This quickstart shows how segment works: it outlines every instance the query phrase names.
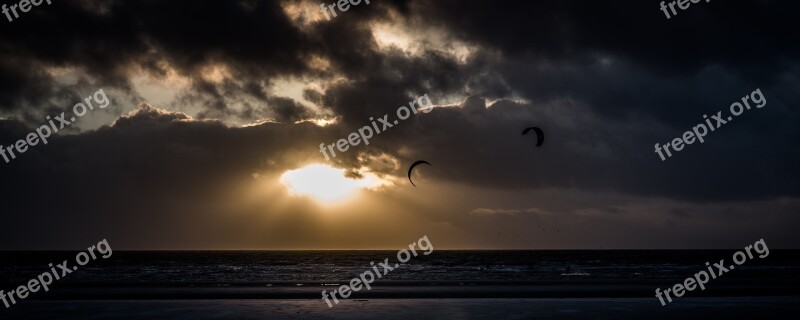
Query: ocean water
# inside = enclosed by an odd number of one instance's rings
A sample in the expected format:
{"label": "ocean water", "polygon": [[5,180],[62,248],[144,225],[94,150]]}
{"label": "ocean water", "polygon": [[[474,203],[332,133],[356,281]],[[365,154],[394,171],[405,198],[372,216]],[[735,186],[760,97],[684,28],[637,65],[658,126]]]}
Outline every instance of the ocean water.
{"label": "ocean water", "polygon": [[[637,282],[649,280],[683,279],[707,268],[705,262],[715,263],[724,258],[726,266],[732,264],[731,256],[736,250],[608,250],[554,251],[435,251],[427,256],[420,254],[384,276],[382,280],[431,282],[440,281],[524,282],[529,281],[582,281]],[[397,263],[396,251],[117,251],[109,258],[92,261],[58,282],[62,285],[79,284],[150,284],[157,285],[214,284],[268,284],[273,282],[322,283],[348,280],[371,268],[370,262],[377,264],[388,257],[391,264]],[[35,252],[0,252],[0,283],[7,287],[22,284],[49,269],[48,263],[55,264],[67,259],[73,267],[76,252],[56,251],[39,251]],[[756,257],[724,275],[724,279],[787,281],[800,281],[800,250],[772,250],[766,258]]]}
{"label": "ocean water", "polygon": [[[666,288],[706,268],[705,262],[715,263],[724,258],[728,265],[735,250],[695,250],[653,251],[602,250],[598,251],[434,251],[429,256],[419,255],[387,274],[369,290],[361,290],[331,309],[321,298],[321,290],[332,290],[387,258],[392,265],[397,262],[396,251],[198,251],[116,252],[108,259],[95,260],[53,284],[47,293],[39,292],[0,312],[1,319],[104,319],[351,319],[643,319],[760,319],[794,319],[800,308],[800,250],[772,250],[769,256],[748,261],[709,283],[709,290],[692,292],[665,307],[653,296],[654,288]],[[11,290],[49,269],[48,264],[74,259],[76,252],[0,252],[0,289]]]}

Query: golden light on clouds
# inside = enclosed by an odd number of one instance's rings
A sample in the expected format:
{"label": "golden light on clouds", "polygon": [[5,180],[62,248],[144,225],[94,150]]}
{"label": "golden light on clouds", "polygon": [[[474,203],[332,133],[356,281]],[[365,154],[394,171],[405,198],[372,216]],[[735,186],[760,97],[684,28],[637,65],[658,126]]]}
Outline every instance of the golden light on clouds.
{"label": "golden light on clouds", "polygon": [[320,4],[312,1],[286,1],[280,4],[286,14],[293,23],[294,24],[299,27],[306,27],[314,23],[323,22],[327,20],[320,9]]}
{"label": "golden light on clouds", "polygon": [[297,169],[288,171],[281,175],[280,182],[288,188],[290,196],[308,196],[319,202],[327,204],[342,202],[351,199],[358,190],[376,188],[386,183],[381,178],[369,173],[363,174],[363,179],[354,179],[345,176],[345,170],[336,168],[322,164],[313,164]]}
{"label": "golden light on clouds", "polygon": [[218,84],[223,82],[224,80],[232,77],[231,73],[227,66],[222,64],[215,64],[211,65],[208,65],[202,68],[201,73],[200,72],[202,78],[207,81]]}
{"label": "golden light on clouds", "polygon": [[372,33],[374,38],[381,49],[388,48],[386,47],[394,46],[404,51],[411,51],[413,41],[407,32],[401,28],[394,25],[386,24],[377,24],[372,27]]}
{"label": "golden light on clouds", "polygon": [[308,61],[308,66],[313,69],[321,71],[325,71],[329,69],[331,65],[331,64],[330,60],[325,57],[317,55],[311,55],[309,60]]}
{"label": "golden light on clouds", "polygon": [[316,119],[311,119],[296,121],[295,124],[301,124],[299,123],[309,122],[314,124],[320,127],[324,127],[336,124],[340,121],[336,118],[314,118]]}
{"label": "golden light on clouds", "polygon": [[374,39],[377,45],[379,50],[390,50],[392,47],[398,49],[408,56],[422,57],[428,51],[434,51],[451,57],[462,63],[466,63],[472,55],[478,51],[478,47],[453,38],[444,30],[429,27],[424,29],[411,26],[403,21],[399,20],[391,22],[379,22],[371,24],[370,28]]}

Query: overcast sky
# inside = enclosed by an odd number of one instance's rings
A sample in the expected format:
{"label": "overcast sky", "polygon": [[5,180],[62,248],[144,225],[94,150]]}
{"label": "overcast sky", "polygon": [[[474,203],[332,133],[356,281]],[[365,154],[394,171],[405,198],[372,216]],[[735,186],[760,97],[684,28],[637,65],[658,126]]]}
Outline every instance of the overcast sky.
{"label": "overcast sky", "polygon": [[[0,15],[0,144],[7,148],[47,121],[102,88],[112,102],[108,108],[91,110],[73,125],[7,163],[0,159],[0,249],[78,249],[105,238],[118,249],[394,249],[427,234],[438,249],[739,248],[762,238],[774,248],[800,248],[800,115],[796,106],[800,98],[800,2],[766,0],[701,2],[667,20],[657,1],[374,1],[353,6],[328,22],[316,1],[118,1],[82,0],[46,2],[10,22]],[[318,163],[346,171],[348,179],[376,182],[334,205],[295,193],[281,178],[284,173]],[[329,161],[319,151],[319,143],[331,144],[377,119],[425,93],[436,107],[429,113],[419,113]],[[666,144],[693,127],[759,88],[767,106],[750,110],[664,161],[654,152],[654,143]],[[529,125],[544,129],[546,141],[537,149],[534,137],[519,135]],[[417,167],[413,187],[405,177],[409,164],[424,159],[433,165]],[[331,191],[343,185],[314,180]]]}

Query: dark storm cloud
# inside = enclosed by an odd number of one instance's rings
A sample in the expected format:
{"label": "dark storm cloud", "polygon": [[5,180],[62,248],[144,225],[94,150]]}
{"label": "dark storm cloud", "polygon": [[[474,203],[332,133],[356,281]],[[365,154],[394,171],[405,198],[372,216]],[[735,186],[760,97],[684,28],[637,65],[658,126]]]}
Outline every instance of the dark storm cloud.
{"label": "dark storm cloud", "polygon": [[[567,103],[547,105],[523,104],[501,100],[488,109],[480,97],[471,97],[459,108],[441,108],[401,126],[374,143],[378,146],[404,146],[414,151],[402,157],[404,164],[422,158],[439,165],[428,174],[443,179],[460,181],[470,184],[500,188],[560,187],[612,191],[630,194],[673,197],[698,201],[708,201],[724,199],[747,199],[797,194],[800,190],[797,181],[798,171],[787,158],[798,159],[798,154],[790,147],[791,141],[780,135],[780,130],[793,130],[788,127],[769,131],[756,138],[746,129],[721,130],[709,135],[706,143],[691,145],[663,163],[653,151],[654,142],[666,143],[702,120],[701,116],[681,129],[659,130],[652,128],[658,124],[647,118],[634,118],[630,120],[609,120],[595,114],[589,109]],[[547,137],[542,147],[537,148],[533,137],[520,135],[521,129],[531,125],[542,127]],[[760,114],[753,114],[739,121],[765,121],[758,118],[779,118]],[[775,152],[781,156],[763,156]]]}
{"label": "dark storm cloud", "polygon": [[[234,76],[248,81],[283,74],[297,74],[305,71],[304,59],[313,52],[312,43],[291,24],[277,1],[168,1],[76,1],[55,3],[51,6],[39,8],[11,23],[4,25],[0,38],[2,42],[2,87],[0,91],[0,102],[4,110],[17,110],[28,104],[35,107],[52,94],[55,86],[53,77],[43,72],[46,67],[70,67],[82,70],[94,77],[104,86],[130,90],[131,67],[140,67],[157,76],[166,74],[168,66],[176,69],[182,75],[196,77],[207,64],[222,63],[230,67]],[[198,80],[192,84],[196,92],[207,93],[213,90],[208,83]],[[216,103],[205,107],[212,110],[226,108]]]}
{"label": "dark storm cloud", "polygon": [[[92,222],[122,233],[151,229],[154,234],[168,234],[184,221],[224,211],[213,206],[224,201],[225,189],[248,180],[254,172],[276,174],[310,161],[324,161],[316,146],[322,142],[330,144],[387,113],[394,117],[396,108],[427,92],[435,104],[449,104],[430,113],[417,115],[334,159],[350,170],[366,163],[358,155],[386,153],[401,160],[400,169],[385,165],[375,170],[402,176],[407,164],[423,158],[434,164],[426,176],[472,186],[513,191],[531,188],[561,188],[706,202],[736,199],[767,199],[800,195],[797,104],[800,66],[796,17],[800,3],[788,1],[713,2],[696,5],[668,21],[658,8],[658,1],[443,1],[383,1],[355,8],[333,20],[301,26],[285,14],[280,1],[62,1],[34,10],[0,29],[0,112],[12,120],[0,120],[0,141],[6,147],[42,123],[44,114],[57,114],[82,97],[78,89],[114,88],[137,98],[131,79],[137,69],[163,80],[172,70],[190,79],[188,91],[178,93],[177,105],[200,108],[193,121],[183,114],[143,106],[135,113],[97,130],[52,138],[50,145],[33,148],[11,164],[0,163],[4,212],[20,212],[4,224],[0,239],[11,244],[23,230],[42,242]],[[662,163],[653,150],[653,143],[667,143],[703,120],[701,115],[715,113],[759,87],[768,100],[766,108],[748,111],[732,123]],[[431,42],[415,53],[377,46],[370,29],[372,21],[406,27],[417,37],[436,27],[446,41],[460,41],[475,50],[463,62]],[[295,121],[312,118],[316,113],[299,102],[264,89],[281,77],[336,79],[322,91],[304,89],[303,97],[339,118],[339,124],[323,128]],[[74,86],[60,83],[49,68],[77,69],[86,74]],[[541,149],[519,133],[530,124],[543,128],[547,137]],[[223,125],[227,117],[281,122],[241,128]],[[218,82],[202,78],[208,65],[222,65],[230,73]],[[308,66],[315,56],[330,62],[326,70]],[[700,215],[690,210],[676,210],[675,217]],[[40,219],[52,222],[34,230]],[[96,241],[97,235],[87,235],[83,242]]]}
{"label": "dark storm cloud", "polygon": [[[79,1],[58,3],[8,24],[2,34],[4,45],[4,85],[1,94],[3,108],[19,108],[21,101],[51,95],[52,79],[41,73],[42,64],[81,67],[108,86],[129,87],[128,68],[133,64],[157,74],[165,73],[163,61],[186,75],[197,75],[205,64],[217,62],[230,65],[234,77],[246,81],[236,90],[228,85],[228,92],[250,92],[254,82],[271,76],[313,73],[303,61],[315,53],[332,60],[333,68],[355,79],[364,79],[374,72],[384,75],[397,72],[403,80],[375,84],[384,87],[397,86],[410,91],[424,82],[437,91],[452,92],[466,84],[459,81],[486,67],[476,58],[468,70],[458,70],[452,62],[432,52],[421,58],[405,59],[401,56],[375,52],[371,35],[362,23],[371,18],[382,18],[386,7],[393,7],[405,15],[405,23],[443,26],[456,38],[501,52],[503,56],[523,63],[495,66],[503,69],[470,82],[475,90],[507,95],[509,89],[497,82],[504,79],[526,98],[544,100],[567,94],[585,96],[608,112],[615,108],[635,108],[634,104],[608,102],[633,98],[623,92],[626,82],[614,82],[616,90],[573,88],[569,77],[557,77],[540,68],[547,64],[574,69],[568,70],[556,68],[552,72],[580,73],[603,56],[645,68],[653,77],[672,76],[675,80],[709,66],[720,65],[735,76],[747,76],[747,80],[768,86],[772,75],[793,64],[798,48],[797,34],[783,32],[792,29],[792,15],[799,5],[784,1],[746,1],[693,7],[666,21],[656,4],[645,1],[604,3],[588,1],[507,1],[502,3],[442,1],[428,2],[388,2],[377,4],[368,10],[352,10],[347,13],[351,19],[335,19],[329,23],[314,24],[310,32],[297,29],[283,12],[278,1],[113,1]],[[215,85],[196,80],[192,86],[198,93],[214,92]],[[212,95],[206,108],[212,111],[226,109],[225,105]]]}
{"label": "dark storm cloud", "polygon": [[293,100],[279,97],[278,97],[271,100],[272,108],[274,110],[275,114],[274,118],[279,122],[287,122],[291,123],[297,121],[307,119],[311,117],[311,112],[304,107]]}
{"label": "dark storm cloud", "polygon": [[[339,74],[348,80],[333,84],[321,94],[306,89],[304,96],[341,118],[337,131],[348,132],[369,123],[369,118],[391,113],[417,95],[428,93],[433,97],[473,96],[463,110],[438,110],[377,137],[370,149],[393,153],[401,146],[428,152],[417,156],[438,157],[450,166],[438,177],[487,186],[517,188],[550,186],[612,189],[627,192],[706,199],[710,197],[750,197],[797,194],[798,182],[767,183],[781,172],[796,173],[784,160],[799,157],[789,146],[800,137],[793,125],[797,119],[786,116],[795,95],[791,85],[797,78],[797,42],[782,38],[793,5],[787,2],[757,1],[692,7],[668,21],[653,3],[641,2],[542,1],[538,2],[388,2],[347,13],[349,17],[298,28],[275,1],[83,2],[63,3],[12,23],[3,36],[7,48],[4,75],[10,85],[2,93],[5,108],[31,105],[56,94],[57,87],[41,70],[43,64],[82,67],[105,83],[127,89],[129,66],[138,65],[157,75],[166,74],[165,64],[192,78],[191,90],[182,94],[180,104],[201,107],[200,119],[223,119],[230,116],[253,120],[270,118],[281,123],[312,118],[313,112],[293,99],[271,96],[262,85],[279,75],[306,76]],[[650,150],[655,142],[666,143],[700,121],[702,115],[721,109],[757,87],[763,88],[770,106],[708,138],[707,144],[692,146],[662,164]],[[379,50],[365,24],[371,19],[390,21],[416,30],[443,26],[449,37],[477,47],[465,64],[433,48],[411,56],[399,50]],[[506,129],[524,126],[532,122],[548,128],[548,152],[534,153],[511,142]],[[199,76],[209,63],[225,65],[232,75],[217,84]],[[498,99],[516,96],[531,100],[531,104],[500,103],[486,110],[481,98]],[[315,54],[332,62],[329,71],[310,70],[305,62]],[[338,157],[347,166],[359,166],[357,151]],[[515,164],[489,170],[497,155]],[[238,110],[230,107],[229,100],[249,97]],[[522,158],[539,156],[536,166],[528,166]],[[685,176],[704,176],[700,183],[687,183]],[[779,155],[765,159],[757,154],[768,150]],[[402,16],[392,19],[385,13],[395,8]],[[751,191],[743,186],[756,184],[768,185]],[[565,110],[563,101],[573,102],[573,109]],[[747,168],[761,162],[759,173]],[[568,126],[558,116],[573,117]],[[740,12],[747,12],[747,23],[742,23]],[[322,141],[335,142],[336,135]]]}
{"label": "dark storm cloud", "polygon": [[[434,24],[446,26],[457,38],[502,52],[505,62],[497,65],[495,72],[525,98],[542,102],[567,96],[585,100],[604,115],[621,117],[630,112],[652,113],[672,125],[686,119],[675,109],[696,110],[707,105],[724,103],[731,92],[740,92],[760,86],[779,85],[782,71],[797,67],[800,44],[797,34],[787,31],[798,28],[793,12],[800,10],[800,4],[788,1],[742,1],[696,5],[668,20],[659,9],[657,1],[506,1],[499,3],[484,1],[469,2],[445,0],[425,4],[418,12]],[[604,70],[602,63],[604,59],[625,69]]]}
{"label": "dark storm cloud", "polygon": [[[795,124],[799,120],[790,102],[798,95],[790,86],[798,82],[798,42],[784,40],[795,10],[789,2],[756,1],[693,7],[668,21],[655,4],[626,2],[607,3],[582,1],[508,2],[503,3],[438,1],[417,3],[410,15],[424,18],[422,24],[445,26],[464,41],[481,46],[481,51],[499,50],[501,59],[479,51],[464,67],[429,51],[426,55],[396,59],[395,52],[383,53],[380,65],[365,64],[372,72],[344,70],[367,78],[326,91],[325,101],[354,128],[368,123],[367,117],[392,113],[415,93],[427,92],[442,99],[447,93],[478,94],[491,99],[510,97],[509,91],[533,101],[529,104],[500,103],[488,110],[475,105],[475,96],[460,110],[441,109],[376,138],[374,147],[391,153],[402,145],[417,151],[403,160],[438,159],[446,165],[434,173],[440,178],[493,187],[573,187],[702,200],[733,198],[756,198],[799,194],[798,169],[788,164],[800,158],[792,145],[800,136]],[[708,137],[705,144],[694,144],[663,163],[653,151],[654,143],[667,143],[703,120],[702,115],[722,110],[757,88],[768,94],[769,107],[750,113]],[[517,144],[514,128],[523,128],[532,123],[548,128],[548,147],[536,153]]]}
{"label": "dark storm cloud", "polygon": [[446,26],[454,33],[465,39],[499,49],[508,55],[532,54],[556,61],[571,61],[582,58],[588,53],[603,53],[620,56],[625,59],[645,64],[661,72],[682,73],[714,63],[728,64],[734,66],[758,66],[757,71],[775,71],[781,68],[781,58],[796,57],[800,48],[798,35],[787,31],[797,28],[794,12],[800,9],[800,4],[790,1],[753,0],[695,5],[668,20],[659,8],[659,1],[617,1],[611,2],[589,1],[506,1],[499,3],[484,1],[465,2],[454,0],[444,0],[426,4],[420,11],[427,19]]}
{"label": "dark storm cloud", "polygon": [[[48,145],[36,145],[11,162],[1,164],[3,211],[9,213],[4,219],[4,226],[25,226],[28,235],[16,238],[13,233],[1,232],[0,241],[21,246],[35,247],[53,239],[75,239],[73,231],[89,224],[104,225],[103,232],[118,232],[125,235],[134,230],[148,230],[161,238],[179,231],[183,225],[205,229],[214,226],[209,220],[215,221],[219,203],[239,187],[253,180],[252,174],[259,172],[272,174],[294,168],[298,159],[289,151],[303,144],[313,148],[325,130],[311,124],[291,125],[275,123],[243,128],[230,128],[216,121],[193,121],[183,114],[170,112],[143,105],[130,115],[121,117],[112,125],[78,135],[52,137]],[[16,121],[0,120],[0,143],[7,146],[14,142],[10,137],[22,137],[28,129]],[[86,239],[101,235],[87,234]]]}

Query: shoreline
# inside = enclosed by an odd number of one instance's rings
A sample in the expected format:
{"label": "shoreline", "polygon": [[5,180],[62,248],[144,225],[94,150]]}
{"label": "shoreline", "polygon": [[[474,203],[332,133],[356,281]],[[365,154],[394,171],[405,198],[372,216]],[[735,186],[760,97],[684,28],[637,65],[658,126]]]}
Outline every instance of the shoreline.
{"label": "shoreline", "polygon": [[70,319],[121,319],[132,320],[173,319],[177,320],[218,319],[343,319],[493,319],[649,319],[653,320],[694,319],[763,319],[767,314],[769,319],[794,319],[800,310],[800,297],[720,298],[684,298],[663,308],[656,298],[542,299],[385,299],[345,301],[330,309],[323,301],[290,299],[276,300],[242,300],[228,299],[206,300],[126,300],[28,301],[0,312],[4,318],[33,320]]}

